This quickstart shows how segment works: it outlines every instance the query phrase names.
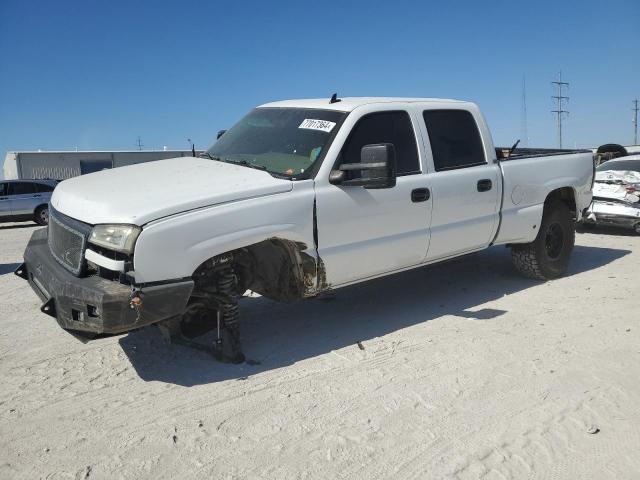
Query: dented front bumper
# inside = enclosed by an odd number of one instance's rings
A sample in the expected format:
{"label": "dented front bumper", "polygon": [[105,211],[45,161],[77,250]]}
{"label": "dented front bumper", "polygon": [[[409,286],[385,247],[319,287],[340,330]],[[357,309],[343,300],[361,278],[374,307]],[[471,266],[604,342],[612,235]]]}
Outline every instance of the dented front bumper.
{"label": "dented front bumper", "polygon": [[47,242],[47,229],[41,229],[34,232],[24,253],[24,262],[16,271],[16,275],[27,280],[32,288],[44,303],[41,308],[42,312],[55,317],[59,325],[66,330],[99,334],[106,333],[110,334],[121,333],[165,320],[182,314],[193,289],[193,281],[189,280],[144,287],[135,287],[135,294],[141,298],[141,305],[134,308],[131,303],[132,293],[132,286],[95,276],[80,278],[73,275],[58,263],[51,254]]}

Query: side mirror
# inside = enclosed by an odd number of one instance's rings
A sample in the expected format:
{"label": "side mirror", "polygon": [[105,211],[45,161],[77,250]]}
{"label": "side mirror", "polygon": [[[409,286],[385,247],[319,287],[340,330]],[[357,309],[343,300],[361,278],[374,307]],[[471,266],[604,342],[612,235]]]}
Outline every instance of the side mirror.
{"label": "side mirror", "polygon": [[216,139],[218,139],[225,134],[227,130],[225,129],[218,131]]}
{"label": "side mirror", "polygon": [[[351,186],[361,186],[368,189],[374,189],[391,188],[396,185],[396,158],[394,145],[389,143],[382,144],[372,144],[363,146],[361,150],[361,159],[360,163],[345,163],[340,165],[338,170],[334,170],[330,173],[329,182],[334,185]],[[350,178],[350,172],[360,172],[359,176],[355,178]]]}

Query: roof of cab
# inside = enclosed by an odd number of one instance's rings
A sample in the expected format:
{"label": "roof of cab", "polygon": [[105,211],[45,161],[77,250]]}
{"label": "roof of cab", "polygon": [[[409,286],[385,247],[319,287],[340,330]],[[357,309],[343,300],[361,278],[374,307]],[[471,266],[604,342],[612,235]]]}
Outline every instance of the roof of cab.
{"label": "roof of cab", "polygon": [[330,110],[349,112],[360,106],[370,104],[398,102],[405,103],[457,103],[455,104],[468,103],[459,100],[430,98],[373,97],[351,97],[339,98],[339,102],[331,103],[329,97],[317,99],[308,99],[288,100],[272,102],[261,105],[257,108],[304,108]]}

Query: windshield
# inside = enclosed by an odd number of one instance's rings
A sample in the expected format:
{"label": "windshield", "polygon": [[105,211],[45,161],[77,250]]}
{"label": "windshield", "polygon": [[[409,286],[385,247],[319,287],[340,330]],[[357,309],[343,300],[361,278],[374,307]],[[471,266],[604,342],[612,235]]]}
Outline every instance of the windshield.
{"label": "windshield", "polygon": [[596,170],[599,171],[636,171],[640,172],[640,159],[636,160],[622,160],[608,161],[598,166]]}
{"label": "windshield", "polygon": [[243,164],[295,179],[304,175],[329,146],[332,138],[347,114],[343,112],[313,109],[289,108],[256,108],[225,133],[219,139],[206,153],[217,160]]}

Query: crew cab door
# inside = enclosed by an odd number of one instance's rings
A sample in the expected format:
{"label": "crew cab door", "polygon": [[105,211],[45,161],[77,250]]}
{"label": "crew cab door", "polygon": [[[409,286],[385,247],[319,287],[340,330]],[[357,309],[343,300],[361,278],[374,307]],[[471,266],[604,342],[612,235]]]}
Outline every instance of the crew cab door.
{"label": "crew cab door", "polygon": [[[407,110],[377,108],[377,112],[370,107],[360,112],[354,111],[349,115],[334,143],[335,148],[340,149],[335,163],[321,169],[316,179],[316,203],[318,252],[325,268],[327,284],[334,286],[342,285],[418,264],[424,261],[429,243],[429,226],[431,207],[428,178],[422,172],[421,151],[416,133],[416,121]],[[329,183],[329,170],[338,168],[341,163],[359,163],[363,145],[393,143],[396,152],[397,172],[396,185],[390,188],[370,189],[359,186],[342,186]]]}
{"label": "crew cab door", "polygon": [[499,213],[502,190],[500,169],[488,153],[493,147],[488,148],[483,142],[479,127],[481,118],[477,112],[478,119],[472,112],[463,109],[425,109],[421,111],[423,134],[426,150],[431,152],[431,172],[429,176],[433,201],[433,210],[431,224],[431,239],[427,258],[429,262],[485,248],[491,243],[499,224]]}

